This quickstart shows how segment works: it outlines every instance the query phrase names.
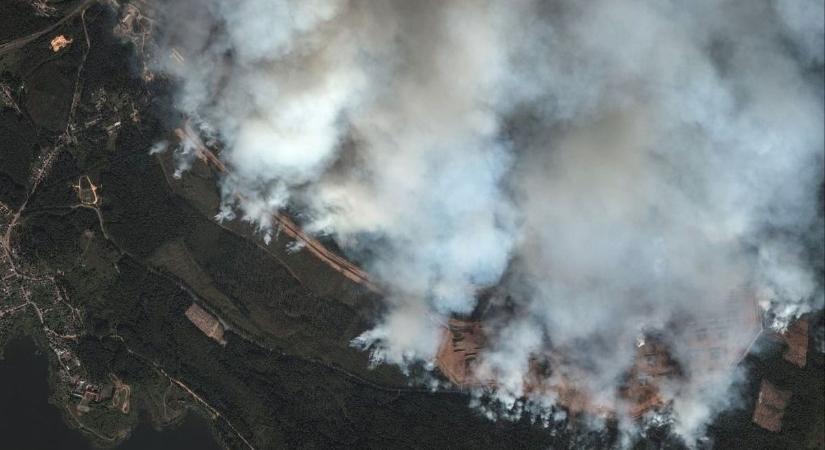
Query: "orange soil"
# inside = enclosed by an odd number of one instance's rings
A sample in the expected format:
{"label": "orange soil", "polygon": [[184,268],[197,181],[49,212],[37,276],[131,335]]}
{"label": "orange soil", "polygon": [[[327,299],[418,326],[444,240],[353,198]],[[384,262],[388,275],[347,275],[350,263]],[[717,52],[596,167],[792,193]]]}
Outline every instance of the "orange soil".
{"label": "orange soil", "polygon": [[72,39],[67,37],[63,35],[58,35],[50,41],[50,47],[53,52],[57,52],[66,47],[70,45],[73,41]]}
{"label": "orange soil", "polygon": [[753,420],[757,425],[770,431],[777,432],[781,431],[783,417],[788,403],[792,394],[790,391],[781,390],[768,381],[763,379],[757,404],[754,413]]}

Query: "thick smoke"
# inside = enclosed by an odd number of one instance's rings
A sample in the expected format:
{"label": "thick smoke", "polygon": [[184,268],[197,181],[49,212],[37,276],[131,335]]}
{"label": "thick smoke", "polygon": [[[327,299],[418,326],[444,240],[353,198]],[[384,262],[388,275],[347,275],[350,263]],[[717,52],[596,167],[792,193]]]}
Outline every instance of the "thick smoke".
{"label": "thick smoke", "polygon": [[725,337],[731,348],[746,347],[753,331],[736,319],[749,300],[772,312],[777,328],[822,302],[823,221],[820,200],[823,172],[823,6],[820,1],[482,1],[220,1],[170,3],[164,45],[185,57],[162,59],[160,69],[182,79],[179,107],[211,128],[226,147],[221,156],[232,171],[221,183],[225,199],[219,218],[243,217],[270,231],[272,214],[288,205],[302,209],[310,232],[329,234],[383,286],[390,309],[380,323],[355,340],[380,361],[402,364],[433,359],[440,337],[440,325],[451,315],[472,313],[479,290],[492,287],[512,303],[510,312],[489,319],[490,342],[480,369],[498,380],[497,397],[509,405],[522,395],[530,359],[552,347],[586,349],[556,373],[571,372],[599,399],[609,402],[633,356],[639,336],[651,331],[666,333],[689,381],[673,387],[675,429],[694,437],[720,404],[734,371],[696,366],[675,323],[730,317]]}

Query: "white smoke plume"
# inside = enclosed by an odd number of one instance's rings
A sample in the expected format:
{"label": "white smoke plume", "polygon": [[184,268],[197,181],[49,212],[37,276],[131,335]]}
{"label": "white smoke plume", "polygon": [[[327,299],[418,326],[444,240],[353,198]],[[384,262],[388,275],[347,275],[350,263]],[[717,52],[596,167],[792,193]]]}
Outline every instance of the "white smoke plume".
{"label": "white smoke plume", "polygon": [[817,0],[593,1],[368,1],[213,0],[200,2],[173,2],[163,7],[168,25],[161,43],[184,57],[161,59],[159,69],[182,80],[178,107],[209,126],[225,148],[220,155],[232,172],[223,181],[223,219],[239,215],[268,230],[272,214],[288,205],[302,208],[309,232],[329,234],[385,288],[389,311],[376,326],[355,340],[381,361],[403,365],[433,359],[440,339],[440,325],[452,315],[473,313],[479,290],[495,287],[494,299],[508,297],[510,312],[489,318],[490,342],[480,370],[497,378],[497,397],[510,406],[522,395],[530,358],[552,347],[586,349],[556,373],[573,372],[595,397],[609,401],[631,360],[639,336],[652,330],[667,334],[688,381],[672,386],[674,427],[686,437],[696,437],[720,403],[735,371],[695,365],[684,332],[671,324],[729,318],[724,337],[733,349],[747,344],[753,330],[737,321],[744,298],[772,311],[777,327],[822,303],[823,57],[823,3]]}

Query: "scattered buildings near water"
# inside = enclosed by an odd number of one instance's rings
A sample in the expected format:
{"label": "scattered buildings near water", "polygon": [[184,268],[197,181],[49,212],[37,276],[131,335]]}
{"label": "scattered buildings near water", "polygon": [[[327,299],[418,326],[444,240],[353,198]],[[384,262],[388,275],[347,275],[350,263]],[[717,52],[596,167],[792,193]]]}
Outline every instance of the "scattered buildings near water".
{"label": "scattered buildings near water", "polygon": [[92,383],[76,375],[71,378],[72,386],[72,395],[81,399],[76,407],[79,413],[85,413],[91,410],[89,405],[93,403],[99,403],[112,397],[114,389],[111,384],[100,384]]}

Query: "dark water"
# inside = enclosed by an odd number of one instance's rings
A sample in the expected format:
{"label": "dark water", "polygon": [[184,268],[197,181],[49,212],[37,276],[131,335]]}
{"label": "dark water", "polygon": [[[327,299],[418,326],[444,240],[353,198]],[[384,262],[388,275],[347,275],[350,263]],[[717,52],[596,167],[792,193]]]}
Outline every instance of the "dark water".
{"label": "dark water", "polygon": [[128,440],[119,446],[117,450],[221,450],[220,446],[214,441],[210,430],[205,420],[190,413],[185,421],[179,426],[165,431],[157,431],[153,429],[145,421],[141,423]]}
{"label": "dark water", "polygon": [[[48,403],[49,388],[47,383],[48,363],[46,356],[38,352],[30,338],[16,338],[5,347],[5,359],[0,360],[0,449],[19,450],[92,450],[91,445],[80,432],[69,428],[64,422],[58,409]],[[190,413],[186,421],[174,429],[160,432],[143,423],[135,430],[130,439],[117,448],[124,450],[220,450],[205,420]]]}

